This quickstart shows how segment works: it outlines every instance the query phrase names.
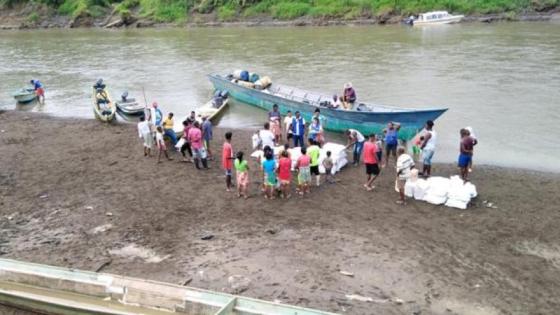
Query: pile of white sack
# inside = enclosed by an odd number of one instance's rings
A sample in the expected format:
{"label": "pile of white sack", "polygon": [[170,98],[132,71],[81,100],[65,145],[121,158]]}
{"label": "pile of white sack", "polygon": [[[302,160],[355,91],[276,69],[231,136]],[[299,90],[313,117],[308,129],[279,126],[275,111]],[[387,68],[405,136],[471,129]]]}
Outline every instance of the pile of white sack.
{"label": "pile of white sack", "polygon": [[[329,151],[331,152],[331,157],[333,161],[334,165],[331,173],[335,174],[348,163],[347,156],[344,145],[329,142],[324,144],[320,150],[319,165],[319,169],[320,173],[324,174],[325,170],[322,164],[323,161],[326,157],[326,152]],[[301,155],[301,148],[299,147],[288,149],[292,162],[292,170],[294,170],[298,159]],[[261,150],[257,150],[252,153],[250,157],[263,159],[264,152]],[[274,153],[277,159],[281,151],[285,148],[282,146],[278,146],[274,148]]]}
{"label": "pile of white sack", "polygon": [[439,205],[443,204],[449,207],[461,209],[466,209],[472,198],[477,196],[476,186],[469,182],[465,183],[459,176],[452,176],[451,178],[437,177],[431,177],[427,179],[418,179],[418,170],[413,170],[410,180],[409,178],[405,185],[405,195],[411,198],[428,202],[432,204]]}

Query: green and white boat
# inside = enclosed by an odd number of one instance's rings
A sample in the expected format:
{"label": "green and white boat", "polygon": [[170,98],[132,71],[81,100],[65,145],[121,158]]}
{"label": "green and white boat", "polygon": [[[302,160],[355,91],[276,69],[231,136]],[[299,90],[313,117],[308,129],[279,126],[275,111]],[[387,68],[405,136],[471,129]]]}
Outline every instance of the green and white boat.
{"label": "green and white boat", "polygon": [[0,305],[41,314],[58,315],[167,315],[172,314],[195,315],[336,315],[331,313],[277,303],[267,302],[260,300],[165,283],[115,275],[91,272],[4,259],[0,259]]}
{"label": "green and white boat", "polygon": [[281,114],[285,115],[289,109],[292,113],[298,110],[309,123],[313,113],[318,107],[327,121],[324,129],[336,132],[343,132],[348,129],[355,129],[366,135],[373,133],[380,134],[389,122],[397,122],[401,124],[399,135],[401,139],[407,141],[414,137],[424,126],[427,120],[435,120],[445,112],[448,108],[432,108],[422,109],[394,107],[382,105],[360,103],[357,110],[334,109],[323,105],[329,103],[332,96],[308,91],[302,89],[274,83],[267,88],[260,90],[250,86],[238,84],[232,76],[210,75],[208,77],[215,89],[228,91],[231,96],[237,100],[270,111],[274,103],[278,105]]}

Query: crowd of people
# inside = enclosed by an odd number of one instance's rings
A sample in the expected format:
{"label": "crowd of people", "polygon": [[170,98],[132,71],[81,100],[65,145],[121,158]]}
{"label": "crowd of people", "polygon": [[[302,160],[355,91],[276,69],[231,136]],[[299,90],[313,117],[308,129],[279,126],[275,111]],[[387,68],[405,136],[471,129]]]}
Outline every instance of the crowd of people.
{"label": "crowd of people", "polygon": [[[262,158],[256,159],[263,177],[261,189],[264,197],[268,199],[283,198],[290,198],[293,190],[292,183],[295,182],[295,193],[302,196],[310,193],[313,176],[317,187],[322,184],[319,164],[323,165],[326,179],[322,182],[333,183],[337,181],[332,173],[334,162],[330,152],[326,152],[326,157],[320,162],[320,150],[325,142],[324,127],[327,121],[318,108],[314,112],[311,123],[307,123],[299,111],[289,112],[282,116],[277,105],[273,105],[272,109],[268,114],[268,121],[264,123],[263,128],[253,135],[253,149],[263,151]],[[345,132],[347,139],[346,148],[352,150],[352,165],[357,166],[363,162],[365,169],[365,190],[370,191],[375,189],[374,183],[383,169],[391,163],[395,170],[395,185],[399,191],[398,203],[405,204],[404,185],[417,163],[421,162],[422,170],[419,174],[426,177],[431,176],[431,166],[437,142],[437,134],[434,129],[434,121],[427,121],[424,129],[413,139],[412,156],[407,153],[407,148],[399,144],[399,131],[402,125],[397,122],[389,122],[381,135],[370,134],[366,137],[358,130],[350,129]],[[162,156],[173,161],[170,150],[179,151],[185,162],[193,163],[196,169],[210,169],[208,161],[213,159],[210,145],[213,138],[213,123],[206,117],[197,117],[194,111],[182,122],[183,128],[181,136],[177,137],[174,128],[174,114],[169,113],[164,117],[157,103],[153,103],[153,119],[140,118],[138,125],[138,135],[143,141],[145,156],[152,156],[152,147],[157,147],[157,163],[161,163]],[[250,165],[243,151],[235,152],[232,146],[233,132],[225,132],[220,164],[225,174],[226,191],[231,192],[236,186],[238,196],[246,198],[250,197]],[[472,154],[477,141],[470,127],[461,129],[459,165],[461,177],[466,181],[472,166]],[[293,164],[290,152],[291,148],[299,149],[301,154]],[[283,149],[276,155],[274,149],[281,146]],[[172,145],[169,149],[166,142]],[[233,181],[234,171],[236,180]]]}

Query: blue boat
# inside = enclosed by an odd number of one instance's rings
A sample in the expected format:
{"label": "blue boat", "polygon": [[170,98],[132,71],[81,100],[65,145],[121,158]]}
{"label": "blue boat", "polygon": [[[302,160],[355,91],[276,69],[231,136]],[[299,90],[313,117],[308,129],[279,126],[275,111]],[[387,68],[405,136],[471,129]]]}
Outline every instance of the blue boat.
{"label": "blue boat", "polygon": [[288,110],[300,112],[309,123],[315,110],[319,108],[326,121],[324,129],[336,132],[343,132],[348,129],[355,129],[366,135],[374,133],[379,135],[389,122],[397,122],[402,125],[398,137],[405,141],[412,139],[424,126],[427,120],[434,121],[445,112],[448,108],[441,108],[419,109],[394,107],[375,104],[366,104],[360,103],[358,106],[359,110],[348,110],[331,108],[324,105],[329,103],[332,97],[288,86],[274,83],[267,88],[261,90],[251,87],[250,83],[241,85],[229,76],[225,77],[220,75],[209,75],[208,77],[215,89],[228,91],[233,98],[242,102],[270,111],[273,105],[277,104],[281,113],[285,115]]}

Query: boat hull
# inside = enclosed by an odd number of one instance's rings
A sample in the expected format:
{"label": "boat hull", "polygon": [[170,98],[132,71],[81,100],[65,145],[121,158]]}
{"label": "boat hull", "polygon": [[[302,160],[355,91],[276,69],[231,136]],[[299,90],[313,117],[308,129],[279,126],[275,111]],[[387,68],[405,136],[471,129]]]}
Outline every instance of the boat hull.
{"label": "boat hull", "polygon": [[366,135],[374,133],[379,135],[386,127],[387,123],[392,121],[401,123],[401,128],[399,134],[401,140],[407,141],[414,137],[423,127],[427,120],[435,120],[448,109],[409,110],[407,111],[368,112],[339,110],[326,107],[321,107],[285,98],[258,90],[244,87],[229,81],[223,77],[215,75],[208,75],[215,89],[228,91],[230,96],[240,101],[260,108],[268,111],[272,110],[272,105],[277,104],[282,115],[285,115],[289,109],[293,113],[298,110],[309,123],[316,108],[320,108],[322,116],[326,118],[324,129],[335,132],[343,132],[349,129],[355,129]]}
{"label": "boat hull", "polygon": [[23,89],[14,93],[13,96],[16,101],[21,104],[27,104],[37,100],[37,97],[34,90],[32,89]]}
{"label": "boat hull", "polygon": [[336,315],[327,312],[248,298],[183,286],[116,275],[49,266],[5,259],[0,259],[0,304],[42,314],[71,315],[139,315],[199,314],[216,315],[289,315]]}
{"label": "boat hull", "polygon": [[[214,124],[216,124],[218,120],[223,113],[229,102],[227,97],[223,102],[223,104],[219,108],[215,108],[212,104],[212,100],[208,101],[208,102],[195,110],[198,115],[205,116]],[[177,135],[182,135],[183,131],[183,127],[182,122],[186,120],[190,116],[188,115],[180,119],[175,121],[174,130]]]}
{"label": "boat hull", "polygon": [[463,18],[463,16],[455,16],[448,18],[444,19],[427,21],[418,21],[416,20],[412,22],[413,27],[414,26],[424,26],[435,25],[450,24],[459,23]]}

